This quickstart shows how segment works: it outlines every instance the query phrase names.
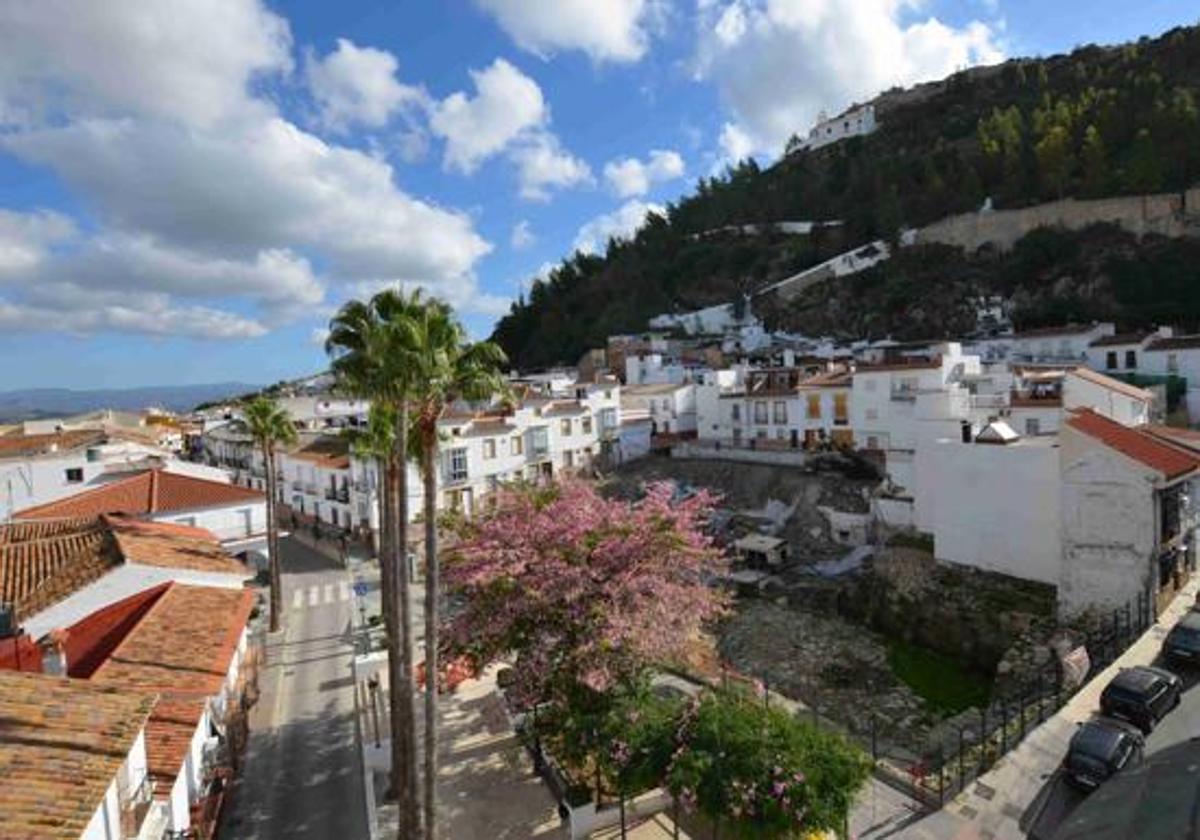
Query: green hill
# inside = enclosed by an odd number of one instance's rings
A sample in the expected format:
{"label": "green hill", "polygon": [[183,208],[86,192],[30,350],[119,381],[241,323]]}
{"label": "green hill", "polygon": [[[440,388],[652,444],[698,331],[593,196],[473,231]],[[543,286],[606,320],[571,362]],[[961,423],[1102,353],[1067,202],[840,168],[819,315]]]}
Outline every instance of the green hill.
{"label": "green hill", "polygon": [[[717,178],[701,180],[692,194],[653,217],[631,241],[610,242],[604,257],[572,255],[533,288],[498,324],[493,336],[520,367],[533,367],[574,360],[613,333],[641,331],[651,316],[724,302],[869,240],[894,237],[901,226],[921,226],[952,214],[974,210],[989,196],[997,208],[1023,207],[1066,196],[1086,198],[1180,190],[1200,180],[1200,28],[1188,27],[1118,47],[1083,47],[1068,55],[1010,61],[996,67],[972,69],[913,89],[888,91],[875,100],[880,127],[873,134],[819,149],[789,153],[768,170],[746,161]],[[960,326],[945,313],[963,310],[967,292],[1001,290],[1016,296],[1018,317],[1033,324],[1086,314],[1138,327],[1146,319],[1200,322],[1200,296],[1176,295],[1178,307],[1165,309],[1152,300],[1196,262],[1193,242],[1137,242],[1112,230],[1060,235],[1053,267],[1028,261],[1038,242],[1003,257],[909,250],[843,288],[831,283],[810,289],[800,300],[769,309],[769,324],[807,330],[945,334]],[[724,226],[778,221],[842,219],[844,225],[808,236],[777,233],[698,235]],[[895,318],[898,307],[926,300],[928,318]],[[1102,259],[1090,251],[1097,240],[1105,243]]]}

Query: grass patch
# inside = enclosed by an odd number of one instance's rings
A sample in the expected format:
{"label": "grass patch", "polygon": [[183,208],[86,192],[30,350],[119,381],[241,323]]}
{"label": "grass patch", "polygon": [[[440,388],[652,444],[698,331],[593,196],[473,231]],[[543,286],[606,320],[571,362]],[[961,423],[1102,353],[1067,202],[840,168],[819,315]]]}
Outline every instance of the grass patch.
{"label": "grass patch", "polygon": [[981,706],[987,703],[991,692],[990,680],[957,664],[943,655],[902,641],[894,641],[888,647],[888,663],[894,674],[937,711],[951,715],[973,706]]}

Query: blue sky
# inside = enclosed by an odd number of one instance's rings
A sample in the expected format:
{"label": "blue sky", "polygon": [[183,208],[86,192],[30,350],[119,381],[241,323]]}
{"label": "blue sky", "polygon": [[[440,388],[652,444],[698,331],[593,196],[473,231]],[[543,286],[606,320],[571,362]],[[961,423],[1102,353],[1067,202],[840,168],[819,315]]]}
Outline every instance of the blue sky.
{"label": "blue sky", "polygon": [[0,387],[94,387],[229,380],[268,382],[321,368],[320,330],[339,303],[388,284],[420,285],[452,301],[475,336],[484,336],[523,284],[576,247],[602,247],[607,236],[628,233],[648,210],[688,192],[696,180],[747,154],[769,162],[792,131],[804,131],[821,109],[835,110],[892,85],[941,76],[967,64],[1062,51],[1083,43],[1121,41],[1195,21],[1198,12],[1179,2],[961,0],[446,0],[442,2],[174,0],[147,5],[137,0],[43,0],[0,7],[0,359]]}

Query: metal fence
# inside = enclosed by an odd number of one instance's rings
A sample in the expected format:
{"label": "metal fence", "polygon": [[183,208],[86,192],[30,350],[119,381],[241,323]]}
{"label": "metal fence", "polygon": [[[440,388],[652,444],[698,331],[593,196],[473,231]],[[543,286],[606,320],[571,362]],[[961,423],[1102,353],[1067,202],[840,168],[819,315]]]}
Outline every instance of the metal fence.
{"label": "metal fence", "polygon": [[1100,615],[1082,632],[1087,668],[1075,681],[1065,680],[1064,667],[1056,657],[1032,672],[1018,687],[993,698],[988,705],[979,709],[976,720],[963,720],[936,729],[923,748],[914,750],[899,748],[885,742],[883,727],[891,721],[874,710],[869,711],[869,730],[865,735],[848,724],[844,710],[808,709],[817,725],[832,725],[867,745],[880,773],[930,807],[939,807],[992,767],[1001,758],[1021,743],[1029,732],[1057,712],[1075,692],[1112,663],[1155,622],[1152,596],[1142,593],[1123,606]]}

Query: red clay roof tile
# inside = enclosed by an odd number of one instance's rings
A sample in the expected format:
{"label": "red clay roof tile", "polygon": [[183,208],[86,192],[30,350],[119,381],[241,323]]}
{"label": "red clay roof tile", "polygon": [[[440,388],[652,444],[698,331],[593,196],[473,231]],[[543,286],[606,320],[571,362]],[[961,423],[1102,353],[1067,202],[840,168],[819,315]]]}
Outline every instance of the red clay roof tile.
{"label": "red clay roof tile", "polygon": [[156,513],[222,506],[265,499],[261,492],[231,484],[207,480],[158,469],[150,469],[69,497],[18,511],[14,515],[15,519],[78,517],[117,513],[138,516]]}
{"label": "red clay roof tile", "polygon": [[1178,478],[1200,468],[1200,458],[1158,439],[1146,429],[1128,427],[1086,408],[1076,410],[1066,422],[1068,426],[1079,431],[1170,479]]}

